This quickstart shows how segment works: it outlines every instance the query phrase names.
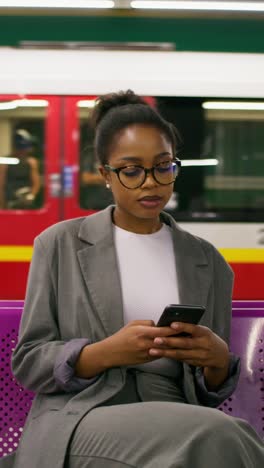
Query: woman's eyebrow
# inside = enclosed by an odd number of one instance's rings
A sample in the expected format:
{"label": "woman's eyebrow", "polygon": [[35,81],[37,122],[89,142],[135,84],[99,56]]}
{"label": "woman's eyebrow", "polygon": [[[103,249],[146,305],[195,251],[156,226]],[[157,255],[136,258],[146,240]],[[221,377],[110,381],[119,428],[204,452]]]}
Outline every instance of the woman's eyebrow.
{"label": "woman's eyebrow", "polygon": [[[143,158],[136,156],[125,156],[121,158],[116,162],[121,162],[125,161],[132,162],[142,162]],[[153,159],[158,159],[159,157],[168,156],[172,156],[172,153],[170,152],[163,152],[153,156]]]}
{"label": "woman's eyebrow", "polygon": [[171,156],[172,156],[172,153],[167,151],[165,152],[163,152],[158,154],[154,156],[154,159],[156,159],[160,157]]}

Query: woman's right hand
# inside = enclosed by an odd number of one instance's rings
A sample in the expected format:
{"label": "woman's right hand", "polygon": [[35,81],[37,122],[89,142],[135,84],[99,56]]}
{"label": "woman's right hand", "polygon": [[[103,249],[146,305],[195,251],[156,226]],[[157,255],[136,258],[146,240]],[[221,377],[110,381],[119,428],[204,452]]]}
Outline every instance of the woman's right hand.
{"label": "woman's right hand", "polygon": [[156,327],[154,322],[151,320],[136,320],[130,322],[114,334],[102,341],[103,346],[107,356],[107,367],[117,367],[125,365],[135,365],[150,362],[158,358],[149,355],[149,349],[154,346],[153,342],[156,337],[169,336],[176,333],[174,332],[171,327]]}
{"label": "woman's right hand", "polygon": [[101,373],[110,368],[131,365],[141,364],[153,361],[160,358],[150,356],[149,350],[154,347],[154,339],[157,337],[167,337],[175,334],[175,330],[170,327],[156,327],[152,320],[136,320],[129,323],[114,334],[103,340],[88,345],[83,348],[79,356],[75,365],[75,373],[77,377],[84,378],[91,378]]}

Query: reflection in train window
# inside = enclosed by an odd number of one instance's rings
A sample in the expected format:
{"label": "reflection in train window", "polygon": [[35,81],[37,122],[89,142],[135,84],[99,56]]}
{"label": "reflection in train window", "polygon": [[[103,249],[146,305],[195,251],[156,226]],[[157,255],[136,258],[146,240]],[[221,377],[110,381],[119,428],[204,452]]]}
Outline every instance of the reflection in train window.
{"label": "reflection in train window", "polygon": [[[182,160],[182,168],[180,176],[176,180],[173,196],[165,208],[178,220],[247,221],[264,221],[264,103],[256,100],[219,99],[196,97],[157,97],[151,98],[150,102],[161,114],[165,119],[173,123],[178,129],[182,138],[182,143],[178,150],[177,156]],[[80,153],[81,181],[81,196],[80,203],[83,208],[90,209],[101,209],[111,202],[111,195],[104,185],[103,180],[99,174],[97,168],[98,164],[94,158],[93,147],[93,132],[88,123],[89,114],[94,104],[94,100],[81,101],[77,104],[79,109],[81,149]]]}
{"label": "reflection in train window", "polygon": [[43,178],[44,170],[44,125],[48,102],[44,100],[31,99],[0,100],[0,209],[5,209],[9,210],[20,209],[26,210],[31,209],[37,209],[44,205],[43,192],[44,182]]}
{"label": "reflection in train window", "polygon": [[98,170],[99,162],[96,158],[94,153],[93,146],[94,132],[89,122],[89,116],[95,102],[93,99],[80,101],[78,103],[78,107],[80,127],[80,206],[85,209],[93,209],[95,210],[104,208],[113,202],[111,191],[106,188],[104,179],[103,178]]}

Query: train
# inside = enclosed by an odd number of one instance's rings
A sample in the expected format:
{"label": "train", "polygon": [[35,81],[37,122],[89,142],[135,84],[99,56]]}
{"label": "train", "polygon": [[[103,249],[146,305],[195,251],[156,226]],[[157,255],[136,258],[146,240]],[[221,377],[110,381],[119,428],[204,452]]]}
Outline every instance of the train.
{"label": "train", "polygon": [[[20,161],[14,153],[14,134],[21,131],[32,136],[32,154],[38,165],[40,188],[32,203],[23,205],[23,189],[18,196],[18,203],[0,205],[0,299],[24,300],[27,276],[32,254],[34,238],[47,227],[62,220],[91,214],[114,202],[101,184],[93,151],[93,131],[89,123],[89,116],[97,97],[106,93],[130,89],[141,95],[167,119],[177,127],[182,138],[178,156],[182,162],[181,172],[175,183],[174,191],[166,209],[184,229],[213,243],[230,264],[235,274],[233,298],[237,300],[263,300],[264,254],[264,54],[245,53],[123,50],[74,50],[22,49],[10,47],[0,47],[0,168],[19,165]],[[2,188],[7,182],[0,177]]]}

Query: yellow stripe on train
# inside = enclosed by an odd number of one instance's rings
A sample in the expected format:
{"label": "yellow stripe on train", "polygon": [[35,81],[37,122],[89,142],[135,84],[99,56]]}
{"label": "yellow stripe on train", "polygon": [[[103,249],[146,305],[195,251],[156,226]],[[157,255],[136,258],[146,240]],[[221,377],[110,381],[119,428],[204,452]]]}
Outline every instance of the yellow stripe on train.
{"label": "yellow stripe on train", "polygon": [[253,248],[249,249],[237,248],[226,248],[222,249],[220,248],[219,250],[226,260],[230,263],[264,263],[264,248]]}
{"label": "yellow stripe on train", "polygon": [[4,246],[0,246],[0,262],[28,262],[30,261],[32,257],[33,247],[31,246],[14,246],[6,245]]}
{"label": "yellow stripe on train", "polygon": [[[264,263],[264,248],[254,248],[248,249],[236,248],[238,249],[230,248],[218,249],[229,263]],[[0,262],[30,262],[32,256],[33,248],[32,246],[22,246],[2,245],[0,248]]]}

